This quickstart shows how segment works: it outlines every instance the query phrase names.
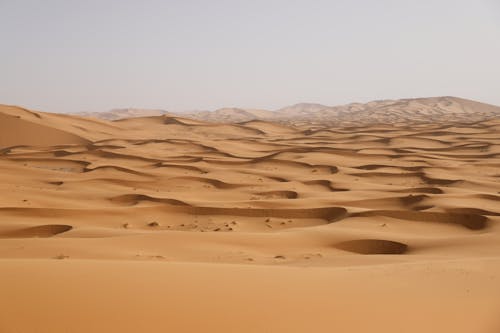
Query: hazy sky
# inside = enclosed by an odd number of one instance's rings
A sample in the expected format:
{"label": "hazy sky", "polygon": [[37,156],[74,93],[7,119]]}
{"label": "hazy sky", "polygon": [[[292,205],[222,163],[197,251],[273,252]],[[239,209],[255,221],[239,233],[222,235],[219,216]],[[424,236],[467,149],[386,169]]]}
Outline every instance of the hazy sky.
{"label": "hazy sky", "polygon": [[58,112],[101,111],[118,107],[138,107],[174,110],[214,109],[226,106],[235,106],[273,109],[299,102],[315,102],[332,105],[377,99],[453,95],[500,105],[500,0],[303,0],[251,0],[245,1],[195,0],[0,0],[0,103],[20,105],[41,110]]}

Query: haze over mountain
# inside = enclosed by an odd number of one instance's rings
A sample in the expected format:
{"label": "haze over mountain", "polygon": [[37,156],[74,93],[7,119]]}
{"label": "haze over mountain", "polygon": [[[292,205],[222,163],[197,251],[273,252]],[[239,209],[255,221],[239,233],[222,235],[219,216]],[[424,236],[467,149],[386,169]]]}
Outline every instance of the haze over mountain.
{"label": "haze over mountain", "polygon": [[273,111],[257,109],[233,108],[224,108],[213,111],[179,112],[169,112],[162,110],[136,109],[117,109],[105,112],[78,113],[81,115],[110,120],[167,114],[205,121],[224,123],[237,123],[255,120],[290,123],[324,123],[340,125],[370,124],[378,123],[421,122],[438,122],[442,121],[471,122],[494,118],[500,114],[500,107],[457,97],[446,96],[442,97],[419,98],[392,100],[379,100],[366,103],[353,103],[337,106],[329,106],[312,103],[301,103],[289,106]]}
{"label": "haze over mountain", "polygon": [[154,109],[148,109],[126,108],[118,109],[113,109],[108,111],[102,112],[80,112],[75,114],[80,116],[96,118],[107,120],[117,120],[126,118],[130,118],[152,116],[158,116],[168,114],[168,112],[164,110]]}

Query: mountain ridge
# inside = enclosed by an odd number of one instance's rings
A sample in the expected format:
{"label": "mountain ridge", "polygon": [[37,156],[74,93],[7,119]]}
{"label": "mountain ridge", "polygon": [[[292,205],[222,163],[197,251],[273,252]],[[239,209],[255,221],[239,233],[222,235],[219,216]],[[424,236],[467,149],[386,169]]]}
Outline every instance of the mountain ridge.
{"label": "mountain ridge", "polygon": [[203,121],[221,123],[236,123],[259,120],[283,123],[319,123],[334,124],[381,123],[416,122],[450,121],[450,117],[457,122],[471,122],[494,118],[500,116],[500,106],[493,105],[463,98],[451,96],[441,96],[439,97],[429,97],[394,99],[376,100],[365,103],[355,102],[343,105],[329,106],[317,103],[298,103],[272,111],[262,109],[242,108],[234,107],[222,108],[212,111],[174,112],[157,109],[141,109],[137,108],[115,109],[103,112],[91,112],[77,113],[77,115],[110,120],[116,120],[128,118],[165,115],[178,116]]}

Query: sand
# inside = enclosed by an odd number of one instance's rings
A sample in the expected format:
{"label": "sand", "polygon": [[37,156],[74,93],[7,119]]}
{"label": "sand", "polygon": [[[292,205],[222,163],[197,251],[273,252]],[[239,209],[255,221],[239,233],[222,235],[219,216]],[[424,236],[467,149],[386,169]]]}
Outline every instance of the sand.
{"label": "sand", "polygon": [[10,106],[0,106],[0,313],[0,332],[460,332],[500,332],[500,118],[471,122],[434,123],[362,124],[350,127],[299,123],[281,124],[258,120],[235,124],[207,122],[166,115],[109,121],[38,112]]}

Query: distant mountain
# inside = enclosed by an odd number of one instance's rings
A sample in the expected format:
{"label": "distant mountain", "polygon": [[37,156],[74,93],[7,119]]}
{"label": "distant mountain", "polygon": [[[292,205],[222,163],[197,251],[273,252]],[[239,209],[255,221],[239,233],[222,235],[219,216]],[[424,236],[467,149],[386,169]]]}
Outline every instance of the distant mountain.
{"label": "distant mountain", "polygon": [[314,115],[320,112],[328,112],[333,108],[331,107],[320,104],[314,103],[299,103],[276,110],[276,114],[280,117],[301,117],[309,115]]}
{"label": "distant mountain", "polygon": [[255,120],[261,120],[284,123],[300,124],[304,123],[313,124],[334,124],[347,126],[360,124],[377,123],[428,122],[471,122],[500,117],[500,107],[457,97],[446,96],[438,97],[372,101],[367,103],[354,103],[338,106],[329,106],[312,103],[301,103],[285,107],[275,111],[256,109],[230,108],[224,108],[213,111],[199,111],[183,113],[168,112],[163,110],[133,109],[118,109],[105,112],[79,113],[79,115],[95,117],[110,120],[114,120],[126,118],[169,114],[203,121],[225,123],[240,123]]}
{"label": "distant mountain", "polygon": [[271,119],[274,117],[274,112],[265,110],[253,109],[229,108],[224,108],[213,111],[201,111],[197,112],[177,114],[185,117],[200,120],[214,122],[234,123],[252,121],[250,120]]}
{"label": "distant mountain", "polygon": [[75,114],[80,116],[89,117],[108,120],[116,120],[128,118],[132,118],[150,116],[158,116],[168,114],[170,113],[164,110],[154,109],[148,109],[126,108],[123,109],[113,109],[108,111],[100,112],[80,112]]}
{"label": "distant mountain", "polygon": [[317,104],[298,104],[277,110],[274,119],[280,121],[297,123],[302,122],[323,124],[328,123],[351,125],[370,123],[429,122],[472,122],[491,118],[500,117],[500,107],[456,97],[444,96],[446,97],[438,97],[392,100],[382,100],[365,103],[353,103],[345,105],[329,107]]}

